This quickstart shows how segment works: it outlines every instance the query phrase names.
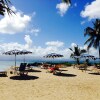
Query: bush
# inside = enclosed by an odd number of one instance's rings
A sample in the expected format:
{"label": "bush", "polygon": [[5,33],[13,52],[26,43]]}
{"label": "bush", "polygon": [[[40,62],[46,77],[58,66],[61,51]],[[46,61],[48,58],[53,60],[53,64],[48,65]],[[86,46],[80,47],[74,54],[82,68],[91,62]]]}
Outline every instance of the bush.
{"label": "bush", "polygon": [[72,64],[68,62],[62,63],[66,66],[71,66]]}

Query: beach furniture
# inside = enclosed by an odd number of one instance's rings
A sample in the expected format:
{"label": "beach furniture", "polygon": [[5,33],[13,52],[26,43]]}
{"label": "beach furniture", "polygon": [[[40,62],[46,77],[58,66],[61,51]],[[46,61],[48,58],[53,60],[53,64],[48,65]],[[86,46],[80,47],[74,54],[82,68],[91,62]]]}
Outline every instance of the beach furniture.
{"label": "beach furniture", "polygon": [[21,63],[19,68],[15,69],[15,73],[17,73],[17,75],[27,75],[28,74],[28,70],[27,72],[26,67],[27,63]]}
{"label": "beach furniture", "polygon": [[47,70],[47,72],[52,73],[55,75],[56,74],[61,73],[61,69],[60,71],[59,67],[60,69],[59,65],[54,65],[50,66]]}
{"label": "beach furniture", "polygon": [[84,64],[80,64],[75,66],[78,68],[78,69],[84,71],[82,70],[86,71],[88,66],[85,62]]}
{"label": "beach furniture", "polygon": [[50,65],[52,64],[44,64],[40,66],[42,70],[43,69],[47,69],[52,66]]}
{"label": "beach furniture", "polygon": [[58,64],[56,65],[55,65],[53,73],[53,75],[59,74],[63,71],[58,68],[62,68],[62,64]]}
{"label": "beach furniture", "polygon": [[0,70],[0,75],[4,75],[7,76],[7,71],[3,70]]}
{"label": "beach furniture", "polygon": [[32,63],[28,63],[26,67],[28,71],[29,70],[32,70],[33,68],[33,67]]}
{"label": "beach furniture", "polygon": [[91,70],[89,70],[95,73],[100,74],[100,66],[99,66],[95,64],[94,66],[91,66]]}

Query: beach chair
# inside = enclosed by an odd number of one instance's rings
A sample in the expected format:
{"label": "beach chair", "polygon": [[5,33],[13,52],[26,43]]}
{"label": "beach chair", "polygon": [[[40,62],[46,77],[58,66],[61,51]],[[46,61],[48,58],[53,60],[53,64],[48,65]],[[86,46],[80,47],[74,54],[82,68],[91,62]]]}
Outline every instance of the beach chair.
{"label": "beach chair", "polygon": [[3,76],[7,76],[7,71],[3,70],[0,70],[0,76],[5,75]]}
{"label": "beach chair", "polygon": [[91,71],[95,73],[100,74],[100,67],[99,67],[97,65],[91,66],[90,72]]}
{"label": "beach chair", "polygon": [[28,71],[29,70],[32,70],[33,68],[32,63],[28,63],[26,67]]}
{"label": "beach chair", "polygon": [[77,67],[79,70],[86,71],[88,66],[85,62],[84,64],[77,65]]}
{"label": "beach chair", "polygon": [[62,65],[60,64],[58,64],[54,66],[53,75],[59,74],[63,71],[58,68],[61,68]]}
{"label": "beach chair", "polygon": [[21,76],[22,75],[27,75],[28,73],[28,71],[26,69],[25,71],[27,63],[21,63],[19,68],[16,70],[15,69],[15,73],[18,73],[16,74]]}

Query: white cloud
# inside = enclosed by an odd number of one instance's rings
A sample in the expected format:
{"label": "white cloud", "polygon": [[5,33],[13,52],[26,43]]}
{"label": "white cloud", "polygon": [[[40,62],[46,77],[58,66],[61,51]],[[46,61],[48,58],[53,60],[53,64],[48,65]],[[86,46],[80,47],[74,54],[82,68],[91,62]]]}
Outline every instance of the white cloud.
{"label": "white cloud", "polygon": [[29,33],[36,35],[34,36],[38,36],[38,34],[40,31],[41,30],[37,28],[33,28],[29,30],[26,32]]}
{"label": "white cloud", "polygon": [[[33,41],[31,39],[29,35],[26,35],[24,38],[24,39],[26,43],[25,44],[13,43],[6,43],[0,44],[0,53],[4,52],[5,51],[16,49],[22,50],[25,49],[33,52],[34,53],[30,55],[26,55],[28,59],[30,58],[34,59],[32,58],[41,58],[41,60],[43,56],[50,53],[56,53],[64,55],[64,59],[70,59],[70,55],[72,52],[72,51],[68,49],[70,48],[61,48],[59,47],[63,45],[57,46],[46,45],[46,47],[42,48],[44,47],[38,46],[33,45]],[[97,50],[92,47],[91,49],[90,47],[89,54],[96,56],[97,58],[98,56],[98,50]],[[78,46],[82,49],[86,49],[87,47],[87,45],[83,46]],[[72,43],[71,46],[72,47],[76,46],[76,44],[74,43]],[[0,56],[0,59],[2,59],[2,56]],[[48,41],[47,43],[49,43]],[[60,41],[59,42],[60,44]]]}
{"label": "white cloud", "polygon": [[81,12],[81,16],[84,18],[88,17],[89,20],[97,18],[100,18],[100,0],[96,0],[92,2],[90,3],[92,4],[88,4],[86,5],[84,10],[82,11]]}
{"label": "white cloud", "polygon": [[33,29],[29,31],[32,33],[37,33],[41,31],[38,29]]}
{"label": "white cloud", "polygon": [[85,24],[87,22],[85,21],[81,21],[81,25]]}
{"label": "white cloud", "polygon": [[62,16],[64,16],[64,15],[67,11],[70,6],[70,4],[62,3],[56,5],[56,9],[58,9],[58,13]]}
{"label": "white cloud", "polygon": [[31,17],[27,15],[25,15],[20,11],[18,11],[13,5],[12,9],[16,14],[17,15],[13,14],[10,16],[6,13],[8,12],[5,12],[5,16],[0,20],[0,34],[13,34],[24,31],[25,29],[28,25],[31,20]]}
{"label": "white cloud", "polygon": [[[91,47],[88,51],[89,54],[94,56],[97,57],[98,57],[99,54],[98,49],[93,48],[95,47]],[[84,46],[80,48],[83,49],[87,50],[87,45],[84,45]]]}
{"label": "white cloud", "polygon": [[0,44],[0,52],[3,52],[15,49],[19,49],[20,50],[24,48],[24,45],[22,45],[16,42],[17,43],[6,43]]}
{"label": "white cloud", "polygon": [[64,43],[60,41],[49,41],[51,42],[46,42],[47,47],[48,46],[61,47],[65,44]]}
{"label": "white cloud", "polygon": [[30,48],[31,48],[33,42],[30,37],[30,35],[25,35],[24,39],[26,43],[25,46],[25,48],[29,49]]}
{"label": "white cloud", "polygon": [[78,46],[77,45],[76,43],[71,43],[71,48],[74,49],[74,47]]}
{"label": "white cloud", "polygon": [[1,43],[0,46],[0,52],[3,52],[15,49],[24,50],[22,49],[31,50],[32,49],[32,45],[33,41],[31,39],[29,35],[25,35],[24,39],[26,43],[24,45],[22,44],[16,43],[18,42],[5,43]]}

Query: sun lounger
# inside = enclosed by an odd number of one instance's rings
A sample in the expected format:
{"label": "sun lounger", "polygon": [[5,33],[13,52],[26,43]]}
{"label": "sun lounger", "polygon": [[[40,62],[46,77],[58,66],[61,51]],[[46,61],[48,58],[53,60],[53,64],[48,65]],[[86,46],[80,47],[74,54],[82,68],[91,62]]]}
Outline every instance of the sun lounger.
{"label": "sun lounger", "polygon": [[15,68],[15,73],[17,73],[17,75],[27,75],[29,73],[27,72],[29,71],[25,70],[27,63],[21,63],[19,68],[16,70]]}
{"label": "sun lounger", "polygon": [[0,71],[0,75],[4,75],[7,76],[7,71],[1,70]]}
{"label": "sun lounger", "polygon": [[84,71],[82,70],[86,71],[88,66],[87,64],[81,64],[76,66],[78,69]]}
{"label": "sun lounger", "polygon": [[100,68],[96,66],[91,66],[90,72],[91,70],[92,72],[100,74]]}
{"label": "sun lounger", "polygon": [[63,71],[59,70],[54,70],[53,73],[53,75],[59,74]]}
{"label": "sun lounger", "polygon": [[51,66],[51,67],[47,69],[47,72],[55,74],[61,73],[63,71],[60,70],[58,65],[55,65]]}

